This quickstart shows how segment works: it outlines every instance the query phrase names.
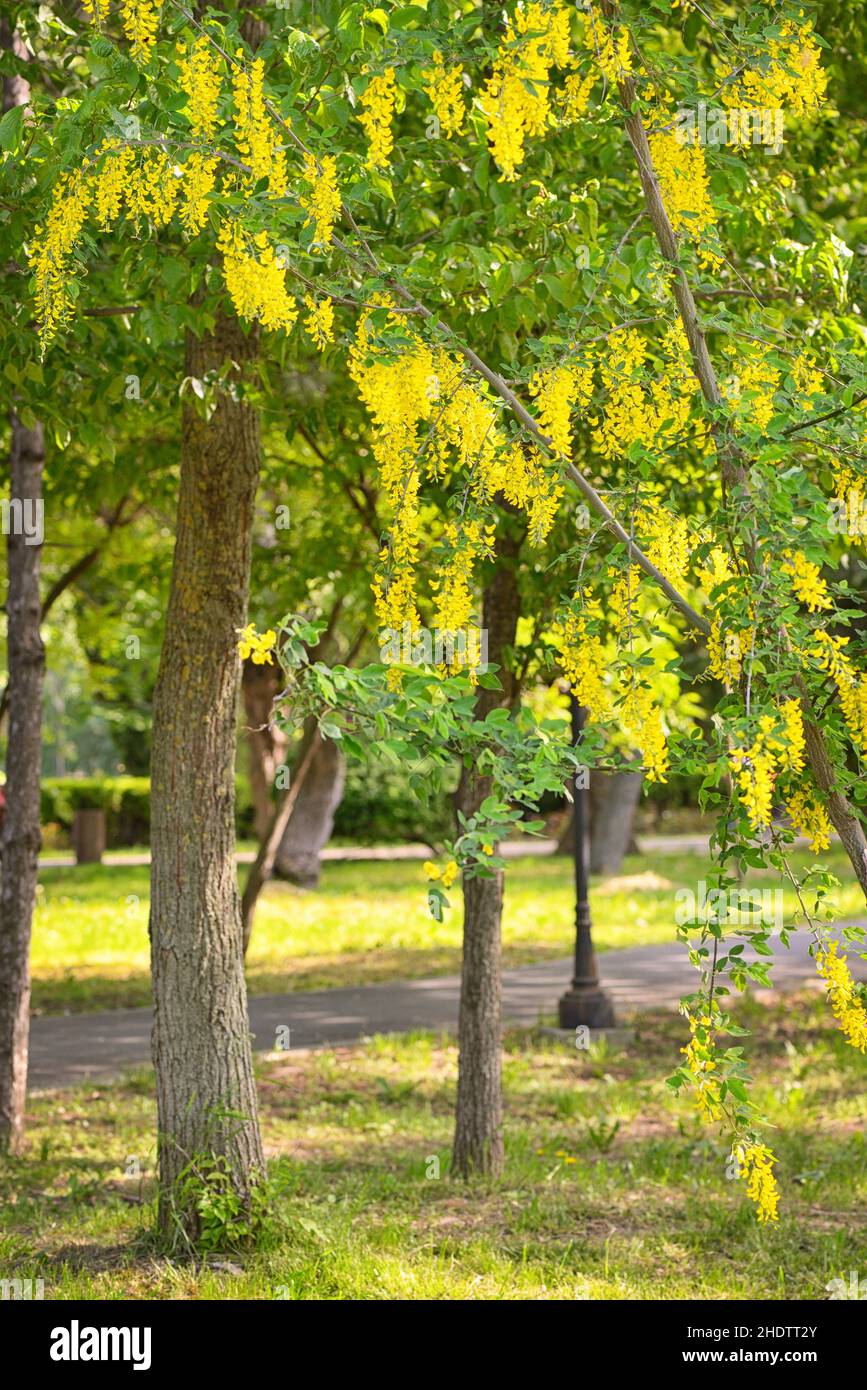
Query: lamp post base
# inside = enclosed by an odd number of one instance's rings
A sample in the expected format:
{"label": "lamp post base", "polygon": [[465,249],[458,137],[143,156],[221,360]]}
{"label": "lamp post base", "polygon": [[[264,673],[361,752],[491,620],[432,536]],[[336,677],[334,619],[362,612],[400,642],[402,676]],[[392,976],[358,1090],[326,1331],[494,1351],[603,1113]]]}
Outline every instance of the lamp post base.
{"label": "lamp post base", "polygon": [[558,1014],[560,1028],[573,1029],[579,1026],[585,1026],[592,1029],[605,1029],[615,1026],[615,1015],[613,1002],[608,992],[599,986],[570,988],[559,1000]]}

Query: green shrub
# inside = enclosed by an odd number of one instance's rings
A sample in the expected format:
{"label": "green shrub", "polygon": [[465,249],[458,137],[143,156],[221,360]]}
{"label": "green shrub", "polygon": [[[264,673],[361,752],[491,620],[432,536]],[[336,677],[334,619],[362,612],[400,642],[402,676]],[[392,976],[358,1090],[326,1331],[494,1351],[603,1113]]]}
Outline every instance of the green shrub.
{"label": "green shrub", "polygon": [[[111,777],[71,777],[43,779],[41,787],[41,821],[43,826],[54,825],[69,833],[73,823],[75,812],[80,809],[103,809],[106,813],[106,839],[109,849],[149,844],[150,834],[150,778],[122,775]],[[239,835],[252,835],[252,803],[248,780],[239,776],[236,780],[236,824]]]}

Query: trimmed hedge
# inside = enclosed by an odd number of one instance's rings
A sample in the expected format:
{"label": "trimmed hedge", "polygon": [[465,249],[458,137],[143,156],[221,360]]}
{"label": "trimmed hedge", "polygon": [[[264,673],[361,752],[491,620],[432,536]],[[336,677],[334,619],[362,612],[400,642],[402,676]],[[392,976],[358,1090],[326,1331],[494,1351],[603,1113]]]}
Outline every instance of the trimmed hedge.
{"label": "trimmed hedge", "polygon": [[[72,828],[75,812],[80,809],[103,809],[106,813],[107,844],[110,849],[149,844],[150,834],[150,781],[149,777],[115,776],[111,777],[72,777],[43,779],[41,786],[41,820],[43,824],[55,823],[68,832]],[[236,777],[236,819],[239,835],[248,836],[252,834],[253,815],[249,786],[245,778]]]}

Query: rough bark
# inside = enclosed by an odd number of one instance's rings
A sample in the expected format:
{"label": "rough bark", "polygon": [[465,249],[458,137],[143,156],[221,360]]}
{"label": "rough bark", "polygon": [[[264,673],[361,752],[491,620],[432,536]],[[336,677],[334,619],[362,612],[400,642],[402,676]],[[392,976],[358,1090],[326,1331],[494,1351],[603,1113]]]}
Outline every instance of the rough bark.
{"label": "rough bark", "polygon": [[316,887],[320,877],[320,855],[331,836],[336,811],[342,798],[346,773],[345,759],[339,745],[333,740],[321,740],[274,859],[274,871],[276,875],[300,886],[308,888]]}
{"label": "rough bark", "polygon": [[[42,754],[42,705],[45,659],[40,630],[40,582],[41,544],[28,544],[26,535],[13,533],[12,524],[8,538],[7,639],[8,669],[5,707],[9,717],[5,792],[6,804],[0,846],[0,1149],[18,1153],[23,1143],[28,1056],[30,989],[29,956],[40,842],[40,781]],[[15,414],[11,415],[10,498],[41,505],[44,442],[41,424],[26,429]],[[3,78],[2,111],[27,103],[30,95],[29,81],[17,73]],[[0,50],[11,51],[26,60],[32,56],[4,16],[0,20]]]}
{"label": "rough bark", "polygon": [[[40,632],[40,571],[41,545],[31,544],[11,526],[7,542],[8,580],[7,602],[8,698],[9,724],[5,791],[6,803],[0,847],[0,1123],[0,1149],[19,1152],[23,1143],[28,1054],[30,988],[29,955],[40,843],[40,795],[42,708],[45,655]],[[11,498],[41,500],[44,451],[42,426],[26,429],[14,415],[11,422]]]}
{"label": "rough bark", "polygon": [[[459,1067],[452,1168],[465,1179],[474,1174],[497,1176],[503,1167],[501,1058],[501,922],[503,899],[502,872],[490,878],[463,877],[464,913],[462,971],[459,1016]],[[516,568],[520,539],[507,535],[500,544],[497,568],[484,593],[483,625],[488,631],[488,660],[501,668],[498,674],[503,690],[480,690],[477,702],[477,717],[483,720],[493,707],[512,705],[517,691],[504,653],[514,642],[520,604]],[[474,814],[492,790],[490,780],[464,768],[456,799],[457,806],[467,816]]]}
{"label": "rough bark", "polygon": [[[246,1204],[263,1168],[243,966],[241,918],[235,866],[234,771],[239,668],[236,637],[246,620],[254,502],[260,465],[258,421],[254,408],[221,393],[208,421],[189,404],[184,407],[177,533],[165,633],[153,707],[151,941],[154,1000],[153,1054],[157,1080],[161,1227],[194,1242],[199,1234],[194,1198],[180,1181],[191,1162],[203,1173],[215,1162],[223,1164],[237,1193]],[[244,336],[236,322],[220,317],[212,335],[187,339],[185,373],[198,379],[232,361],[240,373],[255,351],[255,339]]]}
{"label": "rough bark", "polygon": [[286,760],[287,739],[283,731],[272,722],[273,702],[281,687],[279,668],[274,663],[258,665],[249,660],[244,663],[242,687],[249,758],[249,772],[254,812],[254,825],[256,837],[260,840],[266,835],[274,814],[273,791],[277,767]]}

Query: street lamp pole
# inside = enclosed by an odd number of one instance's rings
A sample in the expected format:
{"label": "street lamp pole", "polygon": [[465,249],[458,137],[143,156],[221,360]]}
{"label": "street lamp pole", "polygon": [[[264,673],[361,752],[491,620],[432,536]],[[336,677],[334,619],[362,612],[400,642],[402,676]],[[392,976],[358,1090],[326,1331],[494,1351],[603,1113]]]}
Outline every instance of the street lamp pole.
{"label": "street lamp pole", "polygon": [[[592,940],[588,884],[588,846],[589,802],[585,770],[577,766],[573,780],[573,844],[576,896],[574,973],[570,989],[559,1000],[559,1023],[561,1028],[573,1029],[581,1025],[596,1029],[613,1027],[615,1022],[613,1003],[608,992],[601,987]],[[583,736],[585,712],[575,696],[570,695],[570,704],[573,745],[579,749]]]}

